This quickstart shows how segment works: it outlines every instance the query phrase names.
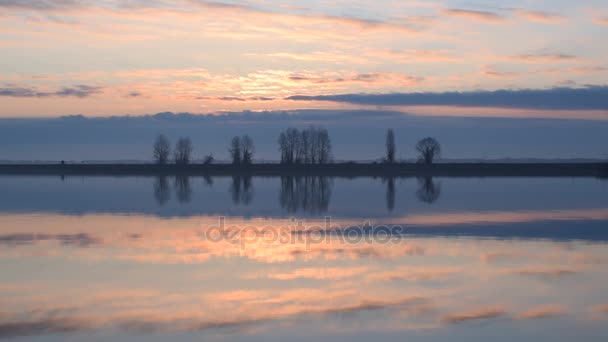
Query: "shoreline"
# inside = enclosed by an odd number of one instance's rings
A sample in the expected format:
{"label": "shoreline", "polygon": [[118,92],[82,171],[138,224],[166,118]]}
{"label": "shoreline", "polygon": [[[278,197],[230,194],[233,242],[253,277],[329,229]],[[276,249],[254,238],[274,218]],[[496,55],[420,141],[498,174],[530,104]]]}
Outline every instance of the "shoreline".
{"label": "shoreline", "polygon": [[320,176],[343,177],[423,177],[427,176],[448,177],[589,177],[608,178],[608,163],[440,163],[429,165],[409,163],[395,164],[371,163],[331,163],[333,164],[313,165],[257,164],[245,165],[219,164],[206,165],[202,164],[179,165],[171,164],[167,165],[147,164],[0,164],[0,175],[48,175],[135,176],[164,176],[173,175],[196,176]]}

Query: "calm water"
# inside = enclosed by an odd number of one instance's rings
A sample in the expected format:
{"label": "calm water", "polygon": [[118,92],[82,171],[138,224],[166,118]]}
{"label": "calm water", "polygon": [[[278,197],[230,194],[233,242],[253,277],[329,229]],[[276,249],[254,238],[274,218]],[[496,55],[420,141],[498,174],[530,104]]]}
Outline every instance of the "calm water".
{"label": "calm water", "polygon": [[176,177],[4,177],[0,178],[0,338],[24,341],[116,341],[287,340],[468,341],[608,340],[608,181],[589,178],[473,178],[397,179]]}

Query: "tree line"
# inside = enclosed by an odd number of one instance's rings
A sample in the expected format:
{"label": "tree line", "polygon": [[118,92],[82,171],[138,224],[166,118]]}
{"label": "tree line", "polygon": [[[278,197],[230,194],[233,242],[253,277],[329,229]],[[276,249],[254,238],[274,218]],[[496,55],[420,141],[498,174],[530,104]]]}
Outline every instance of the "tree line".
{"label": "tree line", "polygon": [[[295,165],[329,164],[333,159],[331,139],[326,128],[311,126],[305,129],[289,128],[280,133],[277,141],[281,164]],[[161,133],[153,144],[153,158],[156,163],[162,165],[173,163],[180,165],[186,165],[192,162],[193,146],[189,138],[179,138],[172,150],[169,139]],[[252,165],[255,151],[255,146],[252,138],[247,135],[233,137],[229,144],[228,151],[233,165]],[[438,141],[430,136],[421,140],[416,144],[415,149],[418,153],[417,162],[424,164],[431,164],[441,156],[441,147]],[[397,164],[396,154],[397,148],[393,129],[387,129],[385,145],[386,150],[382,162],[388,164]],[[203,164],[211,164],[215,161],[211,154],[204,157]]]}

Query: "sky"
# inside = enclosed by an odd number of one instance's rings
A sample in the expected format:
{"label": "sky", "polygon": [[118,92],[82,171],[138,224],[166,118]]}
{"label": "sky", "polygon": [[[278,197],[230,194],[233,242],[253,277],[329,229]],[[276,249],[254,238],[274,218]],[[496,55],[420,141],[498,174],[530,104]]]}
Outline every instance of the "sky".
{"label": "sky", "polygon": [[255,112],[236,112],[219,115],[206,115],[161,113],[153,115],[104,117],[66,116],[58,118],[42,118],[0,119],[0,161],[118,161],[152,161],[152,145],[158,134],[165,134],[173,145],[180,137],[188,137],[192,140],[194,161],[198,162],[211,153],[217,161],[229,161],[228,147],[233,136],[250,135],[255,145],[254,161],[275,161],[279,160],[278,139],[280,132],[289,127],[305,128],[312,124],[328,129],[331,140],[333,158],[337,161],[357,160],[362,161],[380,160],[385,155],[385,138],[388,127],[394,129],[398,158],[411,162],[417,158],[415,147],[417,141],[428,136],[436,138],[442,146],[442,160],[465,159],[469,160],[515,158],[571,159],[587,158],[608,160],[608,121],[538,118],[428,116],[405,114],[398,111],[381,111],[376,109],[367,111],[327,110],[306,110]]}
{"label": "sky", "polygon": [[167,0],[0,0],[0,118],[55,117],[70,114],[83,114],[87,116],[140,115],[162,112],[218,113],[224,111],[318,109],[367,109],[396,110],[422,116],[464,116],[608,120],[607,56],[608,4],[605,0],[421,1],[284,1],[260,0],[243,1]]}

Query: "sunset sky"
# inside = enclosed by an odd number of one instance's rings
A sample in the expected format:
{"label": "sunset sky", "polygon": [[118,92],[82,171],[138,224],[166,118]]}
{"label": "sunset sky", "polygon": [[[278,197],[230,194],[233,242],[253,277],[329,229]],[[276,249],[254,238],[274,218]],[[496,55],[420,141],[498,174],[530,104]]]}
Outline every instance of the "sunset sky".
{"label": "sunset sky", "polygon": [[[91,116],[151,114],[164,111],[200,113],[249,110],[369,108],[402,111],[419,115],[436,115],[608,119],[607,87],[608,67],[608,4],[605,0],[421,1],[280,1],[126,0],[0,0],[0,117],[50,117],[80,113]],[[438,93],[425,98],[429,94],[400,95],[390,101],[384,97],[354,96],[319,96],[350,94],[388,94],[393,93]],[[463,100],[462,95],[445,92],[472,92],[473,99]],[[488,93],[505,89],[513,92]]]}

